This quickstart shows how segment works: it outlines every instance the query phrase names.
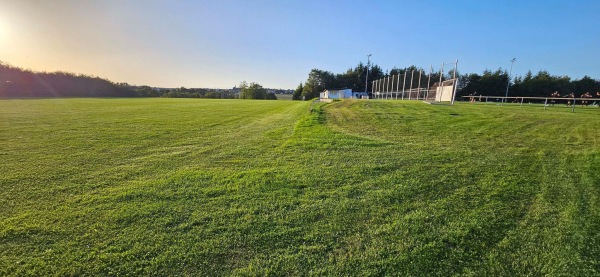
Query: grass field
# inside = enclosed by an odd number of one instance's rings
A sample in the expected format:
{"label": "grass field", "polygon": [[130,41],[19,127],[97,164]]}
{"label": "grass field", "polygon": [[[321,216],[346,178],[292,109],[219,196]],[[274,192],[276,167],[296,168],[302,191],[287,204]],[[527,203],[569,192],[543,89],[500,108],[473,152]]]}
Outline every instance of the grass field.
{"label": "grass field", "polygon": [[276,94],[277,99],[280,100],[292,100],[292,94]]}
{"label": "grass field", "polygon": [[550,109],[474,105],[438,106],[406,101],[347,101],[324,104],[290,101],[167,99],[47,99],[43,100],[0,100],[0,276],[37,275],[165,275],[384,275],[423,276],[549,275],[594,276],[600,275],[600,109]]}

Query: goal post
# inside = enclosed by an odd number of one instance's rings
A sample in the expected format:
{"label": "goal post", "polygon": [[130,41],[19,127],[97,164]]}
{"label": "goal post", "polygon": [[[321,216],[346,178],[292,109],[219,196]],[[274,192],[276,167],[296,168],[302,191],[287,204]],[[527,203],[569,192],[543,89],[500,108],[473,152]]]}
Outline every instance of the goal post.
{"label": "goal post", "polygon": [[[439,75],[439,81],[435,83],[429,91],[429,96],[426,102],[430,103],[434,103],[449,102],[453,106],[455,98],[459,80],[457,74],[458,59],[454,62],[448,63],[442,63]],[[451,79],[444,80],[444,66],[448,64],[454,64]]]}
{"label": "goal post", "polygon": [[[457,74],[458,59],[453,62],[448,62],[442,63],[439,73],[434,73],[432,64],[428,74],[421,68],[406,68],[400,73],[383,77],[377,80],[373,80],[372,93],[376,99],[421,100],[430,103],[450,102],[453,105],[459,81]],[[448,76],[444,74],[444,67],[449,65],[453,67]],[[440,80],[435,83],[436,79]]]}
{"label": "goal post", "polygon": [[457,79],[455,78],[456,79],[445,80],[447,81],[442,81],[441,85],[437,84],[439,85],[435,88],[435,97],[432,98],[433,101],[438,102],[453,102],[454,96],[456,91],[457,83]]}

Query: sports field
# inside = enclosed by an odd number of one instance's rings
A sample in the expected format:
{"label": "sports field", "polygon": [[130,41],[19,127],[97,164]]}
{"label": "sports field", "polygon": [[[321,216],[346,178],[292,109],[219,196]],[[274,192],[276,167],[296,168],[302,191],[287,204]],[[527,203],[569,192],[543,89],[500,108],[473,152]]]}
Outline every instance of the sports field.
{"label": "sports field", "polygon": [[289,275],[512,276],[516,275],[587,276],[600,275],[600,109],[544,109],[514,106],[474,105],[436,106],[412,101],[347,101],[324,104],[290,101],[170,99],[47,99],[0,101],[0,276],[90,275],[95,276],[136,275]]}

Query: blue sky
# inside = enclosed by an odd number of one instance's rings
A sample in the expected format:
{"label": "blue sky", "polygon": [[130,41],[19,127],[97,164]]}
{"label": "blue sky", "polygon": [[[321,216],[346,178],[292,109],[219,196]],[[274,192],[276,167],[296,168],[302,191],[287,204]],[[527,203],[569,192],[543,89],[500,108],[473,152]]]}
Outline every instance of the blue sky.
{"label": "blue sky", "polygon": [[58,1],[0,0],[0,59],[13,65],[41,71],[66,71],[103,77],[118,82],[165,87],[232,87],[242,81],[255,82],[274,88],[294,88],[305,79],[312,67],[339,73],[366,60],[366,54],[372,54],[371,60],[385,69],[415,65],[426,68],[459,59],[459,72],[480,73],[486,69],[509,68],[511,58],[516,58],[512,75],[523,75],[528,71],[548,70],[552,74],[582,78],[585,74],[600,80],[600,14],[600,1],[324,1],[284,1],[235,0],[163,1],[146,0]]}

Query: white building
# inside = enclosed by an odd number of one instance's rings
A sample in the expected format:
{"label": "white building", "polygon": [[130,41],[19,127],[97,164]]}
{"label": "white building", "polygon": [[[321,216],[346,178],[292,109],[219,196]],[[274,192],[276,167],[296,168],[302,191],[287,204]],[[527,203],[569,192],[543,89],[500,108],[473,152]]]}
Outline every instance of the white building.
{"label": "white building", "polygon": [[353,92],[352,89],[342,89],[338,90],[324,90],[326,91],[320,93],[320,98],[323,99],[360,99],[368,97],[367,93],[361,92]]}

